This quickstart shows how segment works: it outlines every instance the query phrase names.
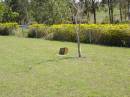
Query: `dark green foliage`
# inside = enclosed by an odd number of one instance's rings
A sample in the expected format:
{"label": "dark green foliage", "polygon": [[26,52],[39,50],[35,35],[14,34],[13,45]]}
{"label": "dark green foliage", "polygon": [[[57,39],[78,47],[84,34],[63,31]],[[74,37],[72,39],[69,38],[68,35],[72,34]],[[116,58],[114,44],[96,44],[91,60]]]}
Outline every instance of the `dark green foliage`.
{"label": "dark green foliage", "polygon": [[20,13],[14,12],[10,9],[8,9],[6,10],[5,11],[3,15],[2,22],[16,22],[16,18],[18,18],[19,14]]}
{"label": "dark green foliage", "polygon": [[[16,22],[20,24],[24,24],[28,23],[29,19],[29,1],[27,0],[5,0],[6,10],[4,18],[4,22]],[[11,21],[10,19],[11,17]]]}

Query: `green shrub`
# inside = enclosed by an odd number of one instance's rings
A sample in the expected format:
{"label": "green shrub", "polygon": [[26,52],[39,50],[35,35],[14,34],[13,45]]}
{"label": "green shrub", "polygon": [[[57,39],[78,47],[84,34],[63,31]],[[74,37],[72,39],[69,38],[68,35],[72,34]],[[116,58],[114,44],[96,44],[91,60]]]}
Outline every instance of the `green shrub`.
{"label": "green shrub", "polygon": [[[129,26],[126,24],[117,24],[119,25],[113,24],[115,25],[109,24],[81,24],[79,29],[80,41],[84,43],[100,44],[103,45],[120,46],[130,47],[130,33]],[[31,25],[30,28],[28,35],[28,37],[37,38],[43,38],[51,40],[55,40],[66,41],[76,42],[76,33],[75,28],[79,26],[71,24],[64,24],[48,26],[41,24],[33,24],[35,25]]]}
{"label": "green shrub", "polygon": [[15,34],[15,30],[19,27],[17,23],[0,23],[0,35],[10,35]]}
{"label": "green shrub", "polygon": [[53,38],[51,39],[55,40],[68,41],[75,42],[76,40],[76,34],[74,30],[73,26],[64,25],[58,26],[60,25],[53,25],[51,28],[51,33],[53,33]]}
{"label": "green shrub", "polygon": [[33,24],[35,25],[30,25],[29,28],[28,37],[33,38],[44,38],[48,33],[47,28],[49,28],[45,25],[41,24]]}

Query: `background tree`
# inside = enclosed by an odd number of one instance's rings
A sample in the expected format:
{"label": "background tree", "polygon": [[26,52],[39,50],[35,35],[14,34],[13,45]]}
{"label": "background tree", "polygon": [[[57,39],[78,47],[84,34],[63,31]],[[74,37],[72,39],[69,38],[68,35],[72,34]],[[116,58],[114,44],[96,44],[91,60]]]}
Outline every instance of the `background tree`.
{"label": "background tree", "polygon": [[29,13],[28,9],[29,5],[29,1],[27,0],[5,0],[5,3],[9,10],[9,13],[11,9],[12,12],[15,12],[19,14],[20,15],[16,18],[16,22],[18,22],[20,24],[24,24],[28,23],[29,19],[28,13],[29,15],[28,11]]}
{"label": "background tree", "polygon": [[114,12],[113,6],[113,2],[114,4],[113,0],[108,0],[108,5],[109,15],[110,23],[113,23],[114,21],[113,10]]}
{"label": "background tree", "polygon": [[[11,21],[12,22],[16,22],[20,24],[26,24],[34,21],[39,23],[50,24],[69,23],[74,23],[74,18],[72,14],[72,13],[76,13],[77,11],[74,7],[74,6],[69,2],[74,0],[72,0],[0,0],[0,21],[7,22]],[[118,22],[123,22],[128,20],[128,1],[130,0],[77,0],[81,3],[82,2],[84,2],[84,11],[81,16],[82,20],[81,22],[84,23],[92,23],[93,20],[93,23],[98,23],[96,22],[102,23],[101,19],[99,19],[100,17],[104,19],[108,18],[110,23],[114,23],[119,19],[121,20]],[[105,13],[105,17],[101,16],[99,10],[97,9],[104,10],[105,7],[105,10],[103,14],[104,15]],[[107,12],[109,13],[107,15],[106,11]],[[107,7],[107,11],[106,10]],[[106,23],[108,23],[107,21]]]}
{"label": "background tree", "polygon": [[2,20],[2,22],[17,22],[16,19],[17,17],[18,19],[19,13],[15,12],[14,12],[10,9],[7,8],[4,12]]}
{"label": "background tree", "polygon": [[93,15],[93,20],[95,25],[97,22],[97,16],[96,12],[98,7],[99,7],[99,1],[97,0],[89,0],[90,4],[89,2],[90,6],[90,11]]}
{"label": "background tree", "polygon": [[68,3],[69,5],[68,0],[33,0],[31,1],[32,13],[33,19],[37,21],[39,23],[53,24],[54,23],[62,23],[68,20],[71,16],[70,14],[71,14],[70,10],[69,9],[70,5],[69,7]]}
{"label": "background tree", "polygon": [[0,2],[0,22],[2,22],[5,9],[5,6],[3,2]]}

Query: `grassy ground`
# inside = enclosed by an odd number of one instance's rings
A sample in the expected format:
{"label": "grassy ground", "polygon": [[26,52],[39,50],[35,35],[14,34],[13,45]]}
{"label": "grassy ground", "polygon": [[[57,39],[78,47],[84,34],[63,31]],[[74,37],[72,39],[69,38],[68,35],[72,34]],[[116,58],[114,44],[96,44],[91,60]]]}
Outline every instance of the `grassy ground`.
{"label": "grassy ground", "polygon": [[[101,46],[90,45],[82,44],[82,51],[84,58],[78,59],[76,51],[76,44],[72,43],[62,42],[49,41],[36,39],[28,39],[12,37],[0,37],[0,97],[130,97],[130,49],[126,48],[107,47]],[[60,56],[57,54],[60,47],[65,47],[69,47],[69,54],[66,56]]]}

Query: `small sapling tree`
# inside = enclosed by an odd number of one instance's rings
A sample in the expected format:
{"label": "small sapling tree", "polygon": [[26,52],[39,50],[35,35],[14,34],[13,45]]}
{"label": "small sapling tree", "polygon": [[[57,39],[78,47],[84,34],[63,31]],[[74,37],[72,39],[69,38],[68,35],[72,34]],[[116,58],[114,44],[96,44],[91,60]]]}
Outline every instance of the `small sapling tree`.
{"label": "small sapling tree", "polygon": [[86,1],[82,0],[72,0],[71,3],[75,10],[73,14],[73,16],[74,20],[73,18],[75,25],[76,23],[75,27],[75,31],[77,36],[77,40],[78,52],[78,56],[79,58],[82,57],[81,52],[80,37],[80,27],[82,15],[84,11],[84,2]]}

